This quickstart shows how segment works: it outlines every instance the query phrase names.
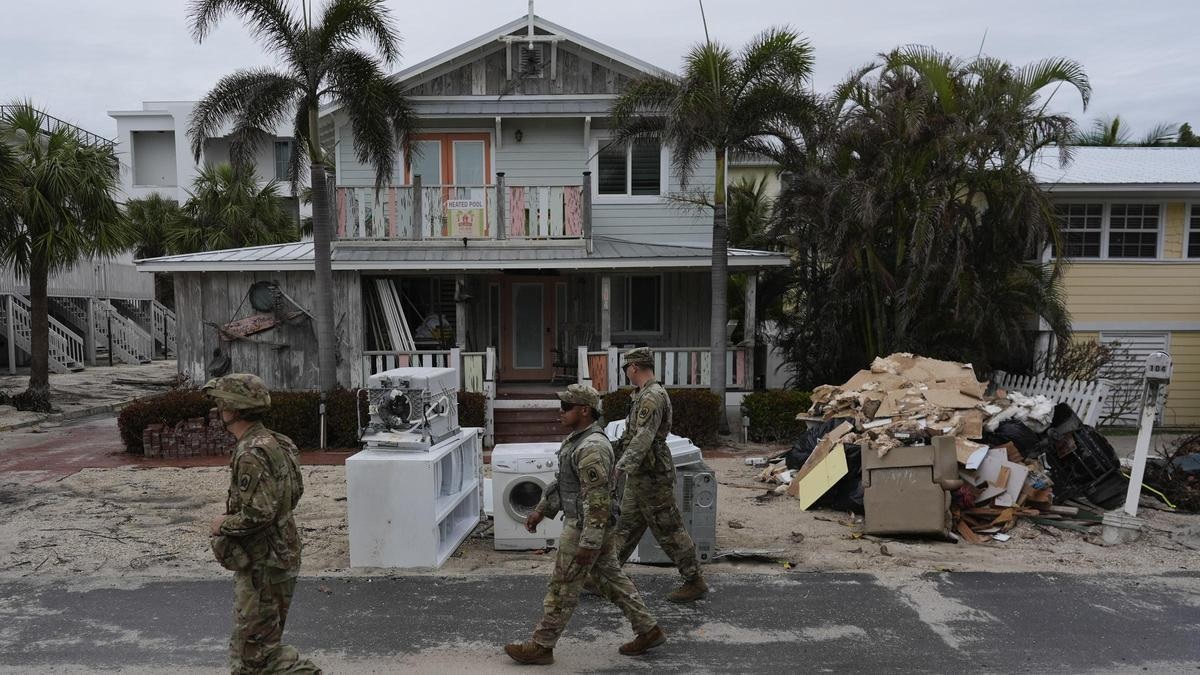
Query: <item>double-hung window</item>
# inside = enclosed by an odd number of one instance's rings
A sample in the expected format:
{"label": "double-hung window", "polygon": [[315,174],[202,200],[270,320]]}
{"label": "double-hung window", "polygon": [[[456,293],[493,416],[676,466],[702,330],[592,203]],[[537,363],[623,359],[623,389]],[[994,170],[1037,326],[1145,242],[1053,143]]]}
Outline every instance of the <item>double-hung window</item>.
{"label": "double-hung window", "polygon": [[[1066,258],[1079,259],[1158,259],[1162,232],[1162,205],[1155,203],[1117,202],[1113,203],[1061,203],[1055,205],[1063,245],[1061,254]],[[1200,242],[1196,252],[1200,256]]]}
{"label": "double-hung window", "polygon": [[292,155],[292,145],[291,141],[275,141],[274,146],[275,174],[275,180],[284,181],[288,179],[289,167]]}
{"label": "double-hung window", "polygon": [[1188,258],[1200,258],[1200,204],[1191,204],[1188,216],[1188,229],[1187,250],[1186,254]]}

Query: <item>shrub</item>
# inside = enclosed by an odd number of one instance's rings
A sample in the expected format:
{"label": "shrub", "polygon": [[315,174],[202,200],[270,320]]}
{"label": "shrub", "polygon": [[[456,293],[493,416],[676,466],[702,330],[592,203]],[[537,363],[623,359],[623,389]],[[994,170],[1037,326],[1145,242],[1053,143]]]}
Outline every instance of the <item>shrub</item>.
{"label": "shrub", "polygon": [[811,396],[809,392],[794,390],[773,390],[751,393],[744,398],[741,407],[742,413],[749,418],[749,438],[757,442],[780,441],[792,441],[804,430],[804,424],[795,419],[796,415],[809,409],[811,405]]}
{"label": "shrub", "polygon": [[118,417],[118,428],[127,452],[143,453],[143,432],[148,425],[157,424],[172,427],[179,422],[196,417],[206,417],[213,405],[201,392],[194,390],[172,390],[161,395],[131,403],[123,408]]}
{"label": "shrub", "polygon": [[[160,424],[170,426],[187,419],[206,416],[213,405],[199,390],[174,390],[165,394],[133,403],[123,409],[118,419],[119,430],[127,452],[143,453],[142,434],[147,425]],[[265,426],[288,436],[302,449],[318,448],[320,444],[320,393],[315,391],[280,391],[271,393],[272,409],[264,419]],[[326,397],[327,446],[331,448],[350,449],[358,447],[358,419],[355,412],[355,393],[341,388]],[[482,394],[462,392],[458,395],[460,426],[484,427],[486,398]],[[363,423],[367,420],[366,401],[360,400],[359,411]]]}
{"label": "shrub", "polygon": [[[717,445],[717,439],[719,417],[723,412],[719,397],[706,389],[668,389],[668,393],[671,398],[673,411],[672,433],[688,438],[696,445],[702,447],[713,447]],[[602,399],[603,414],[606,421],[624,420],[630,411],[632,389],[621,389],[605,395]]]}

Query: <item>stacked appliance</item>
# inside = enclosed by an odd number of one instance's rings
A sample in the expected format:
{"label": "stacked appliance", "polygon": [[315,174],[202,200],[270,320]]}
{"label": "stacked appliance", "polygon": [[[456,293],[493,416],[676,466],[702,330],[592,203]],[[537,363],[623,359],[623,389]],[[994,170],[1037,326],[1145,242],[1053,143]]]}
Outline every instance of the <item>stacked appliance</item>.
{"label": "stacked appliance", "polygon": [[563,528],[562,514],[553,519],[544,519],[539,525],[536,533],[528,533],[524,527],[525,520],[541,500],[547,487],[554,481],[557,468],[558,443],[518,443],[495,445],[491,456],[492,478],[492,507],[494,522],[494,545],[496,550],[530,550],[556,547]]}
{"label": "stacked appliance", "polygon": [[370,420],[361,433],[365,449],[346,460],[351,567],[440,567],[480,522],[482,491],[482,446],[480,429],[459,428],[457,413],[458,373],[450,368],[399,368],[370,376],[365,392]]}
{"label": "stacked appliance", "polygon": [[[674,490],[676,502],[682,515],[685,527],[695,544],[698,559],[702,563],[710,562],[715,554],[717,483],[714,472],[704,463],[700,449],[685,438],[670,433],[666,440],[676,472]],[[631,562],[646,564],[671,564],[671,560],[661,549],[648,528],[630,558]],[[623,420],[610,423],[606,428],[607,435],[615,441],[624,432],[625,424]]]}

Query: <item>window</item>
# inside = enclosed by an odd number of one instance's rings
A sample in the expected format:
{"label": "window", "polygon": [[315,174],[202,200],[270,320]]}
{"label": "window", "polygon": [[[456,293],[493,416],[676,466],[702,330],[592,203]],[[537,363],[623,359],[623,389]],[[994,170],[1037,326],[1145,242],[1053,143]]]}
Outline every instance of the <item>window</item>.
{"label": "window", "polygon": [[1059,218],[1065,258],[1097,258],[1101,257],[1102,204],[1058,204],[1055,208]]}
{"label": "window", "polygon": [[1187,258],[1200,258],[1200,204],[1192,204],[1189,216]]}
{"label": "window", "polygon": [[[1061,203],[1055,205],[1063,244],[1062,256],[1077,259],[1156,259],[1159,255],[1160,229],[1162,205],[1153,203]],[[1197,256],[1200,256],[1200,241],[1197,241]]]}
{"label": "window", "polygon": [[662,277],[657,275],[625,276],[624,332],[635,333],[659,333],[662,329]]}
{"label": "window", "polygon": [[662,156],[661,145],[656,141],[636,141],[626,146],[605,145],[600,148],[597,161],[597,194],[602,195],[631,196],[658,196],[662,194]]}
{"label": "window", "polygon": [[274,146],[275,172],[275,179],[281,181],[288,180],[289,168],[292,157],[292,145],[291,141],[275,141]]}
{"label": "window", "polygon": [[1156,204],[1111,204],[1110,209],[1108,258],[1157,258],[1160,207]]}

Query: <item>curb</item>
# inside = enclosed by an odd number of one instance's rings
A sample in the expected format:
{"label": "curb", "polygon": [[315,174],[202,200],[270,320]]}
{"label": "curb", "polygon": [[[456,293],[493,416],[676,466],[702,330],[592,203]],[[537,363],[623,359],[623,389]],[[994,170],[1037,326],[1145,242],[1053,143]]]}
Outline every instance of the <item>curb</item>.
{"label": "curb", "polygon": [[6,426],[0,426],[0,432],[14,431],[47,423],[62,422],[89,417],[101,414],[116,412],[131,404],[145,399],[152,398],[159,394],[150,394],[110,404],[66,412],[51,413],[41,418]]}

